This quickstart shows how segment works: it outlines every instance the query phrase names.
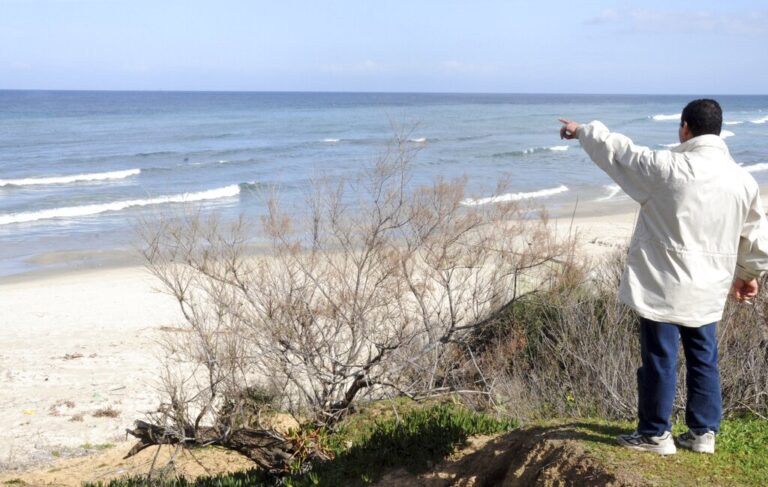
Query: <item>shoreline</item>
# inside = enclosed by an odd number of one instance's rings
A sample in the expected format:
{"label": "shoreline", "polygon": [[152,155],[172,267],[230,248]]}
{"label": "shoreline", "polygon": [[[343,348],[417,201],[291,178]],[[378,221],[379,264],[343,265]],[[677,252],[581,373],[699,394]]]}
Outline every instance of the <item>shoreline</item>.
{"label": "shoreline", "polygon": [[[102,249],[67,250],[43,252],[28,256],[18,261],[29,269],[23,270],[0,275],[0,287],[19,283],[42,280],[64,276],[77,276],[94,272],[138,268],[143,268],[144,262],[138,251],[135,242],[134,244]],[[547,212],[551,220],[568,222],[575,215],[576,219],[596,223],[604,219],[617,218],[625,221],[627,215],[636,213],[638,205],[626,197],[620,197],[610,201],[590,201],[582,202],[577,200],[558,204],[556,209],[551,209],[543,205],[537,205],[532,201],[529,208],[535,213],[542,211]],[[265,251],[267,245],[256,243],[253,247],[253,253],[259,253]]]}
{"label": "shoreline", "polygon": [[[29,269],[3,274],[0,270],[0,286],[66,275],[76,275],[104,270],[136,268],[142,268],[144,263],[139,253],[135,238],[129,243],[110,248],[74,250],[58,250],[33,254],[17,261]],[[523,201],[533,213],[546,212],[550,219],[561,225],[568,224],[574,219],[579,222],[577,226],[586,226],[590,228],[589,233],[606,231],[612,241],[622,234],[610,224],[608,220],[615,219],[622,222],[623,229],[639,212],[639,205],[621,192],[618,196],[605,201],[592,199],[584,201],[577,199],[558,202],[549,207],[544,203],[538,204],[536,200]],[[764,208],[768,209],[768,184],[760,186]],[[253,253],[261,253],[267,248],[265,243],[253,243]],[[633,224],[626,239],[631,236]]]}

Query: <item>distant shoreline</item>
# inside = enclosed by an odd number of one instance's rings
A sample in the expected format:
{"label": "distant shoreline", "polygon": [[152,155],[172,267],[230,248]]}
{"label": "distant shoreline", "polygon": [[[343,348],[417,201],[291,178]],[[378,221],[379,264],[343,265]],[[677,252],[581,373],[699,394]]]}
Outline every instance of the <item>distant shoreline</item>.
{"label": "distant shoreline", "polygon": [[[574,96],[597,97],[613,96],[642,97],[652,96],[657,97],[685,97],[690,98],[704,96],[700,94],[672,93],[622,93],[618,92],[602,93],[583,92],[579,93],[547,92],[479,92],[465,91],[461,92],[421,91],[349,91],[327,90],[206,90],[172,89],[88,89],[56,88],[0,88],[0,92],[63,92],[86,93],[167,93],[240,94],[265,94],[269,95],[282,94],[294,95],[299,94],[336,94],[391,95],[489,95],[512,96],[516,95],[527,96]],[[763,94],[749,93],[742,94],[736,93],[728,93],[726,94],[706,94],[712,97],[766,97],[768,93]]]}
{"label": "distant shoreline", "polygon": [[[533,212],[544,210],[560,232],[566,229],[580,230],[585,252],[590,255],[600,254],[605,251],[605,247],[617,245],[622,241],[629,241],[640,206],[631,199],[624,197],[602,202],[598,201],[573,201],[569,203],[560,203],[556,209],[550,209],[545,206],[529,205]],[[117,270],[142,269],[144,262],[137,249],[122,247],[104,250],[85,250],[43,252],[25,259],[25,263],[37,267],[26,271],[0,276],[0,287],[30,281],[42,281],[63,276],[76,276]],[[768,211],[768,185],[762,185],[761,190],[764,206]],[[257,245],[252,248],[255,253],[269,252],[268,247]]]}

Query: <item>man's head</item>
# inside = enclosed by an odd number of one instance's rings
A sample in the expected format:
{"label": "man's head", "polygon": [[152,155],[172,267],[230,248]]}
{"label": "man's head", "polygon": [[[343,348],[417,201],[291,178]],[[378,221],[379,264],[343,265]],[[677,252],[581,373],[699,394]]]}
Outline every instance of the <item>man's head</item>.
{"label": "man's head", "polygon": [[708,134],[719,135],[722,127],[722,110],[718,102],[712,99],[697,99],[689,103],[683,110],[681,117],[681,122],[679,132],[679,138],[681,143],[698,136]]}

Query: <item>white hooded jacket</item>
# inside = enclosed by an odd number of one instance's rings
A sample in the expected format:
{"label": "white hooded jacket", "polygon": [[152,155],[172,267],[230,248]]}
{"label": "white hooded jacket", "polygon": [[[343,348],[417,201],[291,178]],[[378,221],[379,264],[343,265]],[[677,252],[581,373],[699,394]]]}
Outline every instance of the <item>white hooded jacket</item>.
{"label": "white hooded jacket", "polygon": [[716,135],[704,135],[693,138],[670,150],[655,151],[633,144],[629,138],[609,131],[601,122],[594,121],[578,129],[578,140],[592,160],[602,169],[631,197],[642,206],[631,242],[619,291],[620,299],[647,319],[693,327],[701,326],[720,320],[734,275],[746,280],[757,277],[768,270],[768,221],[763,210],[758,185],[750,174],[733,161],[723,140]]}

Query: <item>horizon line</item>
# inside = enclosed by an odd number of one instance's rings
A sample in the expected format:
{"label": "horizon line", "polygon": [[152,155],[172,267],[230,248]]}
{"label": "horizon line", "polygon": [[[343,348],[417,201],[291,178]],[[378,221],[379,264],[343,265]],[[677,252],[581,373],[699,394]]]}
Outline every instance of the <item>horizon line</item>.
{"label": "horizon line", "polygon": [[387,91],[377,91],[355,90],[349,91],[327,90],[215,90],[163,89],[68,89],[46,88],[0,88],[0,92],[62,92],[83,93],[88,92],[111,93],[207,93],[230,94],[390,94],[441,95],[541,95],[596,96],[768,96],[768,93],[721,93],[717,94],[709,93],[645,93],[595,92],[493,92],[480,91],[476,92],[468,91],[407,91],[403,90]]}

